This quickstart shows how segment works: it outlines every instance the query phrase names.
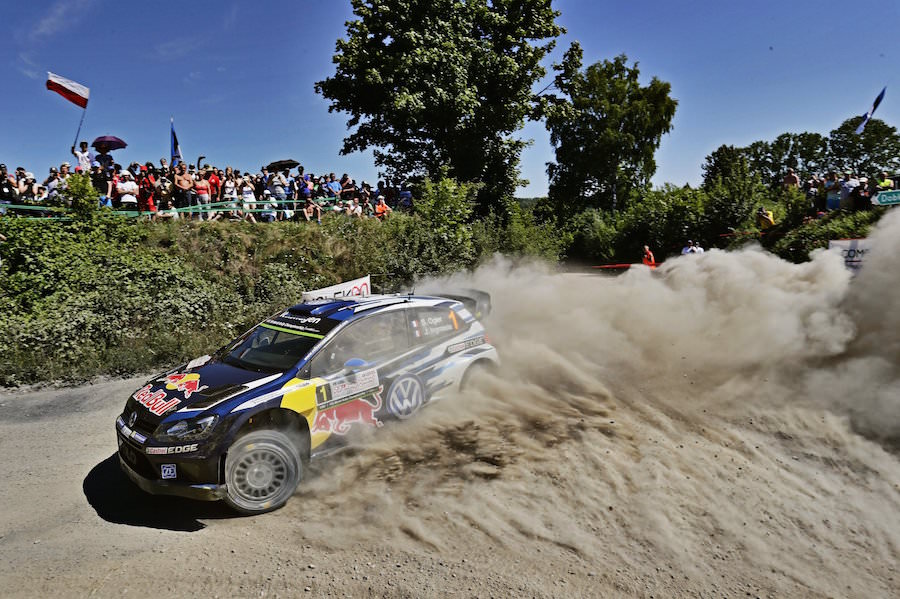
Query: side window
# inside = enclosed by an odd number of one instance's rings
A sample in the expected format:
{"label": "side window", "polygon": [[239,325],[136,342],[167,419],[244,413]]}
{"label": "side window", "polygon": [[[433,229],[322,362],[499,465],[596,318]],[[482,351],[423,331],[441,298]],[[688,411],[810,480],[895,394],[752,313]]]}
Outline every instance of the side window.
{"label": "side window", "polygon": [[462,324],[461,320],[451,308],[419,308],[411,312],[412,317],[410,323],[414,343],[423,344],[451,336],[458,332]]}
{"label": "side window", "polygon": [[382,359],[400,354],[410,348],[406,322],[406,310],[395,310],[390,312],[370,316],[349,325],[316,354],[311,362],[310,375],[314,377],[322,377],[341,370],[346,361],[356,358],[371,362],[376,362]]}

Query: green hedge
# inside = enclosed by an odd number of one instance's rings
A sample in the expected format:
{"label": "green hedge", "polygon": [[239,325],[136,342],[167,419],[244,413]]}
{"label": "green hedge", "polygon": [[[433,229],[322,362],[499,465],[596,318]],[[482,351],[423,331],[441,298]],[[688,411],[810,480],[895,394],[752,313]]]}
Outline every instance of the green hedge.
{"label": "green hedge", "polygon": [[427,186],[416,215],[394,214],[384,222],[328,216],[322,224],[283,222],[275,223],[163,221],[149,222],[88,213],[71,221],[0,218],[0,231],[10,240],[0,246],[0,384],[7,386],[49,380],[79,381],[100,374],[127,374],[169,365],[209,352],[279,308],[297,302],[302,292],[372,273],[375,290],[395,291],[418,277],[469,268],[494,251],[558,258],[558,246],[543,239],[550,231],[521,216],[504,223],[494,222],[489,233],[481,223],[471,224],[471,189],[448,180]]}

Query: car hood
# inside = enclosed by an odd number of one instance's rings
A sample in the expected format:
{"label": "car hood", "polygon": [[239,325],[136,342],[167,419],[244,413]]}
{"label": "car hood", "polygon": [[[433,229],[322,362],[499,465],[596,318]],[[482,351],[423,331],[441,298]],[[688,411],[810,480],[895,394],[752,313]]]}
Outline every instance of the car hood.
{"label": "car hood", "polygon": [[259,372],[236,367],[208,357],[201,365],[196,360],[149,380],[128,399],[124,415],[127,424],[133,411],[137,428],[151,431],[168,416],[179,411],[201,411],[282,377],[282,373]]}

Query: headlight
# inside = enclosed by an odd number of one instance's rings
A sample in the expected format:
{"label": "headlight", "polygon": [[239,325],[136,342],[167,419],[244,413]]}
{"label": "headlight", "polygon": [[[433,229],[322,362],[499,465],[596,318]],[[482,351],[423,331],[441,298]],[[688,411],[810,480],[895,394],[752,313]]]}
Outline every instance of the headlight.
{"label": "headlight", "polygon": [[174,423],[165,430],[166,431],[156,436],[158,440],[167,441],[182,441],[199,439],[207,436],[214,427],[218,420],[218,416],[214,415],[195,420],[184,420]]}

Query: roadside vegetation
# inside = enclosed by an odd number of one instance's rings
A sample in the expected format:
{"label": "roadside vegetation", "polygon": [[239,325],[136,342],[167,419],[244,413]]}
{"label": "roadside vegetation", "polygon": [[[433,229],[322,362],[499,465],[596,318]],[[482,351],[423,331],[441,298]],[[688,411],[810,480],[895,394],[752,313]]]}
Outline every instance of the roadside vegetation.
{"label": "roadside vegetation", "polygon": [[[658,261],[677,254],[688,238],[707,248],[728,248],[756,242],[788,260],[802,261],[833,238],[864,236],[885,210],[835,211],[817,219],[814,198],[782,184],[789,167],[804,181],[833,169],[869,176],[898,167],[900,140],[895,127],[873,118],[860,136],[854,132],[862,117],[848,119],[830,133],[788,133],[741,148],[724,144],[705,158],[702,185],[651,187],[657,147],[671,127],[678,104],[668,83],[653,77],[643,85],[639,69],[624,55],[583,65],[583,51],[575,41],[552,68],[552,82],[537,92],[548,71],[543,65],[563,31],[551,1],[531,0],[509,3],[474,0],[446,9],[445,4],[389,0],[373,3],[351,0],[355,18],[346,23],[346,36],[336,42],[333,74],[314,85],[332,110],[348,117],[342,153],[372,150],[376,166],[394,181],[409,181],[415,191],[415,211],[381,221],[330,217],[322,224],[122,220],[96,211],[97,196],[86,177],[73,176],[69,183],[68,220],[0,218],[0,232],[10,240],[0,247],[0,385],[137,372],[201,355],[238,334],[271,311],[296,302],[302,292],[371,273],[375,290],[394,291],[424,276],[472,268],[495,253],[588,263],[639,262],[643,245],[649,245]],[[528,141],[516,137],[527,120],[544,122],[556,155],[548,167],[548,196],[519,202],[512,196],[521,183],[518,161]],[[776,224],[761,232],[753,216],[761,206],[773,212]]]}

